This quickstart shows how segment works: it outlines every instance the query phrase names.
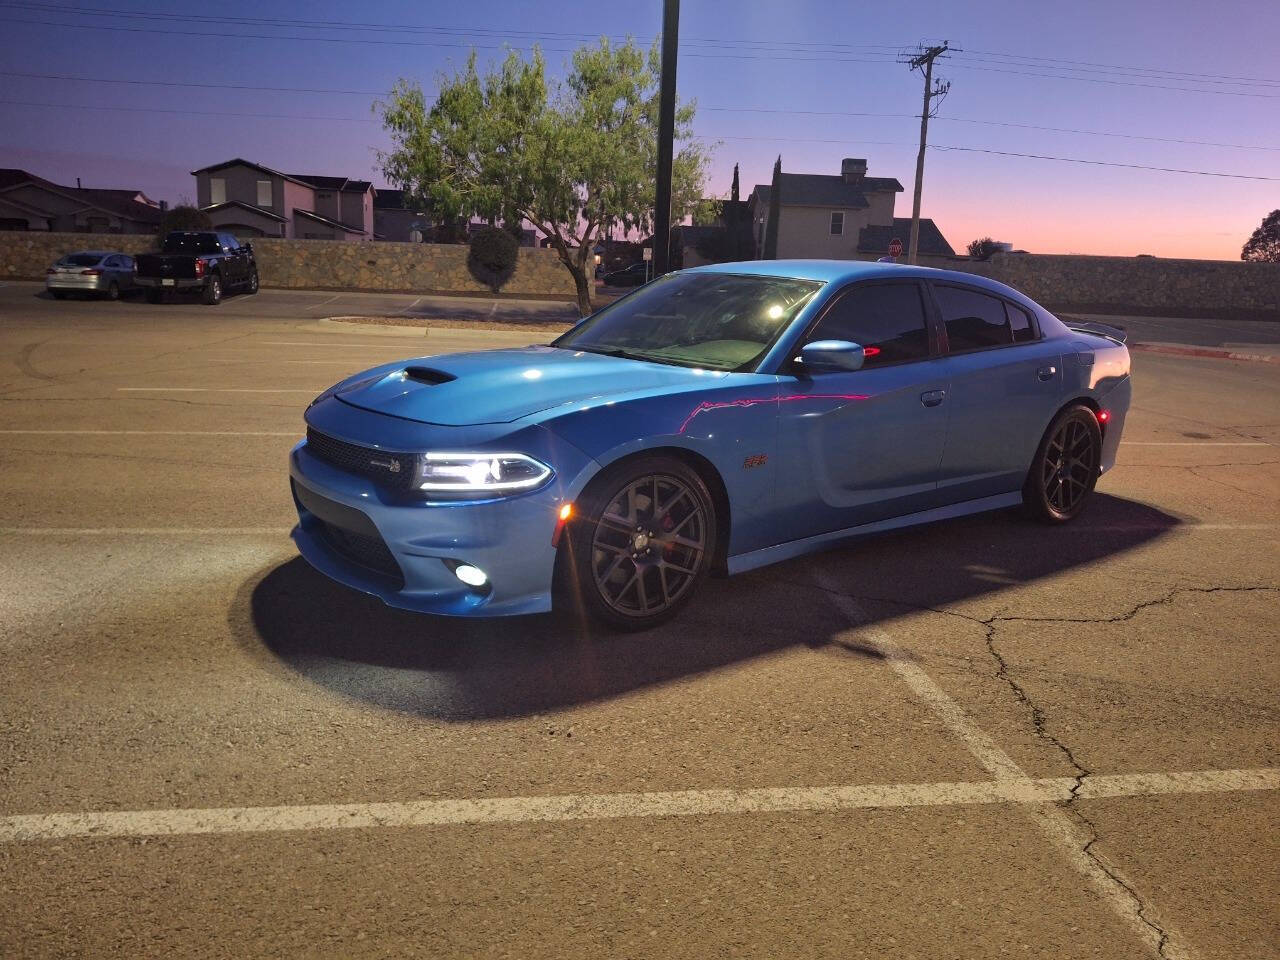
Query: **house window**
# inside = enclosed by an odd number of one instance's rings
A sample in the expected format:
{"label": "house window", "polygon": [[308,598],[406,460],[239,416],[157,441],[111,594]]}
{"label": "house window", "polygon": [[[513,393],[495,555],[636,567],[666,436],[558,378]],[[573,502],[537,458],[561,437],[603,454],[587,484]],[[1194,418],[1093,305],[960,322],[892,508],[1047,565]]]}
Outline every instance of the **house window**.
{"label": "house window", "polygon": [[829,231],[831,236],[842,236],[844,224],[844,212],[837,211],[830,214],[830,224]]}
{"label": "house window", "polygon": [[210,201],[211,205],[221,204],[226,202],[226,182],[224,178],[210,178]]}
{"label": "house window", "polygon": [[272,204],[272,182],[269,180],[257,180],[257,205],[261,207],[270,207]]}

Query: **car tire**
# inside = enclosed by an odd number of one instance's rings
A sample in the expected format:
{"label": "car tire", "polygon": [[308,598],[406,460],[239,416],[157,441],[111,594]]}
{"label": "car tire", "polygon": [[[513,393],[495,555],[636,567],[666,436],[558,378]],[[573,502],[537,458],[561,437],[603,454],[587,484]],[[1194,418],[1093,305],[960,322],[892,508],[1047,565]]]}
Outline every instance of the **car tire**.
{"label": "car tire", "polygon": [[111,281],[107,290],[105,293],[105,299],[112,301],[118,301],[120,298],[120,291],[119,284],[115,281]]}
{"label": "car tire", "polygon": [[67,292],[62,290],[50,290],[50,295],[57,300],[65,300],[67,297]]}
{"label": "car tire", "polygon": [[250,277],[246,285],[246,292],[251,295],[256,294],[259,288],[259,276],[256,269],[251,272]]}
{"label": "car tire", "polygon": [[1023,487],[1023,505],[1031,516],[1045,523],[1058,524],[1070,521],[1083,512],[1097,482],[1101,460],[1102,434],[1095,412],[1083,404],[1072,404],[1059,413],[1051,423],[1040,443]]}
{"label": "car tire", "polygon": [[220,275],[215,273],[210,276],[203,289],[203,303],[206,305],[217,305],[221,303],[222,297],[222,283]]}
{"label": "car tire", "polygon": [[648,630],[673,617],[687,604],[709,572],[716,554],[717,528],[715,502],[702,478],[679,459],[658,455],[644,455],[605,469],[577,500],[577,514],[566,526],[558,569],[558,597],[582,608],[596,621],[620,631]]}

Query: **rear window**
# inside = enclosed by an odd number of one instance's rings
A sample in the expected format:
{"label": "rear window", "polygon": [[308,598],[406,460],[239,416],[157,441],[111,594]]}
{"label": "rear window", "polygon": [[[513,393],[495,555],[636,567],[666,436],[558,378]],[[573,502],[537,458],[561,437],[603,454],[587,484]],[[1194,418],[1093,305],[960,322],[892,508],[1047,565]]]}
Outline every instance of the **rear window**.
{"label": "rear window", "polygon": [[955,353],[1013,344],[1013,338],[1003,300],[963,288],[947,286],[935,286],[935,292],[946,328],[950,352]]}
{"label": "rear window", "polygon": [[208,254],[221,252],[216,234],[169,234],[165,239],[163,247],[163,253],[194,254]]}
{"label": "rear window", "polygon": [[59,263],[63,265],[72,266],[87,267],[97,265],[102,259],[101,255],[79,253],[81,254],[70,254],[63,257]]}

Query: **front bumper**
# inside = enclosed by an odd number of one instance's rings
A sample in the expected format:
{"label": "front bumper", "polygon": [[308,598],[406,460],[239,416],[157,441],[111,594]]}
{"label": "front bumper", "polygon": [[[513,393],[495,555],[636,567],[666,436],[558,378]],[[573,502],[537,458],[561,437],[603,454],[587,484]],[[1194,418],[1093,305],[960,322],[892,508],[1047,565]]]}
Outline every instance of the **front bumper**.
{"label": "front bumper", "polygon": [[[558,471],[546,486],[526,494],[483,502],[428,503],[388,490],[370,480],[342,470],[309,454],[304,440],[290,453],[290,479],[300,520],[292,535],[302,556],[318,570],[340,583],[382,599],[389,606],[419,612],[455,616],[504,616],[550,611],[556,549],[552,544],[561,506],[577,492],[572,478],[591,473],[589,459],[539,427],[531,429],[549,449],[523,448]],[[488,584],[479,590],[466,586],[455,576],[451,562],[473,565],[488,574]],[[557,449],[559,457],[547,459]]]}

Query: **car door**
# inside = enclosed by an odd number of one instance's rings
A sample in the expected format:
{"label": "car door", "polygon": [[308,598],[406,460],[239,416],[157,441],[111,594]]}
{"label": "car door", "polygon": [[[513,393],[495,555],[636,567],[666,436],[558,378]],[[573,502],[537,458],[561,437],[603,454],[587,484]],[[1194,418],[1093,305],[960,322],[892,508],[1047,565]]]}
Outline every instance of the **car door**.
{"label": "car door", "polygon": [[807,373],[792,360],[784,370],[779,407],[779,506],[785,529],[779,540],[798,539],[934,507],[939,466],[947,428],[947,383],[936,332],[932,327],[923,284],[917,280],[860,282],[839,293],[795,346],[793,358],[804,344],[820,340],[847,340],[863,345],[866,356],[862,370]]}
{"label": "car door", "polygon": [[238,243],[234,237],[228,234],[219,234],[219,241],[223,255],[223,278],[225,286],[239,285],[243,279],[243,258],[238,252]]}
{"label": "car door", "polygon": [[948,436],[940,473],[939,493],[946,504],[1019,491],[1046,426],[1063,401],[1062,359],[1055,342],[1042,340],[1033,313],[1016,302],[960,283],[930,282],[947,351],[945,366],[950,383]]}

